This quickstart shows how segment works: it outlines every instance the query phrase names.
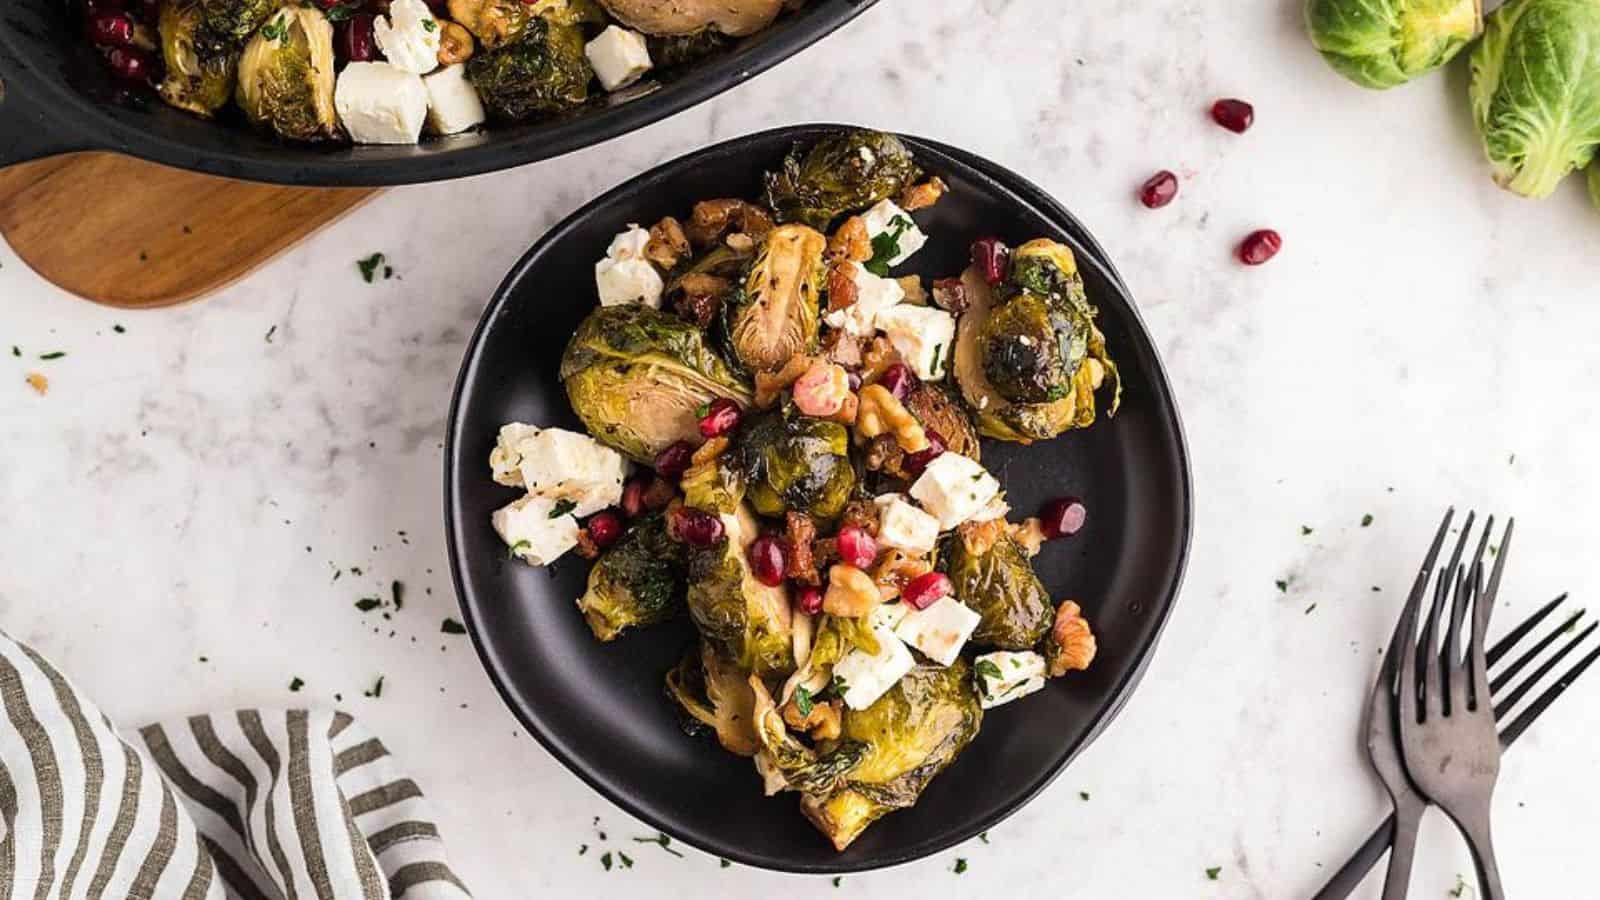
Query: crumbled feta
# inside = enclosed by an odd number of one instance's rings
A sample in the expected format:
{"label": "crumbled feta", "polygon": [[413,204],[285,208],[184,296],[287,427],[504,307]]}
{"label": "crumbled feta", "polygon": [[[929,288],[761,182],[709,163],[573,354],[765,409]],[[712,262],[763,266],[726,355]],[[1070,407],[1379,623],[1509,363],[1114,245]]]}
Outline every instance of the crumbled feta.
{"label": "crumbled feta", "polygon": [[876,333],[876,321],[881,312],[901,303],[904,298],[904,290],[896,281],[874,275],[859,264],[852,264],[851,277],[857,291],[857,301],[848,307],[830,312],[825,316],[825,320],[832,328],[841,329],[856,337],[869,337]]}
{"label": "crumbled feta", "polygon": [[977,522],[986,522],[1004,518],[1010,513],[1011,509],[1003,494],[998,494],[981,509],[971,517],[970,521]]}
{"label": "crumbled feta", "polygon": [[881,604],[874,608],[868,616],[868,625],[874,629],[887,629],[891,631],[905,616],[911,607],[906,604],[897,600],[894,602]]}
{"label": "crumbled feta", "polygon": [[615,91],[632,83],[653,67],[643,34],[614,25],[610,25],[585,46],[585,54],[602,85],[607,91]]}
{"label": "crumbled feta", "polygon": [[438,68],[438,56],[442,35],[439,23],[423,0],[392,0],[387,16],[377,16],[374,22],[374,35],[377,45],[389,63],[403,70],[420,75],[428,73]]}
{"label": "crumbled feta", "polygon": [[923,610],[910,610],[895,628],[895,635],[942,666],[948,666],[954,662],[963,646],[976,628],[982,617],[952,596],[946,596]]}
{"label": "crumbled feta", "polygon": [[968,457],[952,452],[945,452],[928,463],[923,472],[910,489],[910,494],[923,508],[937,517],[942,530],[949,530],[979,514],[999,493],[999,483],[978,463]]}
{"label": "crumbled feta", "polygon": [[933,550],[940,531],[940,524],[937,518],[903,499],[896,497],[885,503],[878,504],[879,520],[878,543],[886,547],[899,549],[912,553],[925,553]]}
{"label": "crumbled feta", "polygon": [[650,239],[648,231],[631,224],[628,229],[615,237],[608,249],[606,257],[597,262],[595,269],[597,288],[602,306],[609,306],[640,302],[659,309],[665,282],[652,263],[644,257],[644,250]]}
{"label": "crumbled feta", "polygon": [[938,308],[902,304],[879,311],[875,325],[885,332],[894,348],[921,379],[931,381],[943,379],[949,372],[949,359],[954,347],[956,320],[947,312]]}
{"label": "crumbled feta", "polygon": [[1015,652],[997,651],[977,656],[974,668],[978,677],[981,707],[987,709],[1004,704],[1042,689],[1046,679],[1046,662],[1040,654],[1030,651]]}
{"label": "crumbled feta", "polygon": [[502,426],[498,433],[496,445],[489,456],[489,460],[494,480],[503,485],[514,487],[524,487],[520,468],[522,461],[521,443],[539,434],[540,429],[535,426],[514,422]]}
{"label": "crumbled feta", "polygon": [[909,214],[891,200],[885,199],[861,215],[869,237],[875,240],[880,235],[898,230],[897,244],[898,250],[886,263],[891,267],[899,266],[925,245],[928,239]]}
{"label": "crumbled feta", "polygon": [[510,549],[511,553],[532,565],[548,565],[576,545],[579,531],[577,520],[571,514],[558,514],[554,501],[547,498],[529,495],[494,512],[491,517],[492,525]]}
{"label": "crumbled feta", "polygon": [[418,142],[428,109],[428,90],[418,75],[385,62],[352,62],[338,76],[335,92],[335,106],[340,120],[353,142],[368,144],[405,144]]}
{"label": "crumbled feta", "polygon": [[430,130],[439,134],[457,134],[483,123],[486,119],[486,113],[476,89],[465,76],[465,65],[457,63],[443,68],[422,78],[428,91],[429,105],[427,124]]}
{"label": "crumbled feta", "polygon": [[846,705],[855,711],[869,707],[915,667],[915,660],[893,631],[886,628],[875,628],[873,632],[879,644],[879,652],[871,655],[858,648],[845,655],[834,665],[833,674]]}
{"label": "crumbled feta", "polygon": [[558,428],[549,428],[540,431],[516,445],[522,458],[519,467],[523,483],[531,495],[573,503],[572,513],[580,517],[587,516],[620,502],[628,464],[619,453],[582,434]]}

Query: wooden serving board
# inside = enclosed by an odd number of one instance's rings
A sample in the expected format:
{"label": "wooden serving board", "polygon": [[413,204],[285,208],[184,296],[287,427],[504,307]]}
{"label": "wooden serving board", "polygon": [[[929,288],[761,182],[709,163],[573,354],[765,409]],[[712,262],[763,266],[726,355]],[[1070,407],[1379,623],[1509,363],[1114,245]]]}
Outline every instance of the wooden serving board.
{"label": "wooden serving board", "polygon": [[248,183],[174,169],[120,155],[96,152],[64,155],[0,170],[0,232],[19,257],[44,278],[79,297],[121,308],[156,308],[194,300],[228,285],[361,204],[379,191],[365,188],[300,188]]}

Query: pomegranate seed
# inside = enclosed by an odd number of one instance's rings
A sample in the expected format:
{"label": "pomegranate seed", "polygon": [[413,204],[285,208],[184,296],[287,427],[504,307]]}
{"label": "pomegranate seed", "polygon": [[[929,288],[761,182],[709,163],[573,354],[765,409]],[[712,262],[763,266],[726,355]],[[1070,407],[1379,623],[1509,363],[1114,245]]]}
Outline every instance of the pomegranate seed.
{"label": "pomegranate seed", "polygon": [[1274,257],[1282,248],[1282,239],[1279,233],[1270,229],[1262,229],[1251,233],[1240,244],[1237,253],[1239,260],[1247,265],[1261,265]]}
{"label": "pomegranate seed", "polygon": [[724,435],[736,428],[742,418],[742,411],[736,402],[727,398],[718,398],[709,404],[708,412],[699,419],[698,428],[701,435],[708,439]]}
{"label": "pomegranate seed", "polygon": [[621,503],[624,514],[630,519],[638,516],[645,510],[644,495],[647,479],[643,477],[635,477],[627,482],[624,488]]}
{"label": "pomegranate seed", "polygon": [[678,441],[660,452],[654,460],[654,469],[662,476],[666,478],[679,478],[691,463],[694,448],[685,441]]}
{"label": "pomegranate seed", "polygon": [[336,38],[335,42],[336,56],[341,60],[347,62],[367,62],[377,59],[377,51],[374,28],[375,16],[370,13],[359,13],[336,25]]}
{"label": "pomegranate seed", "polygon": [[125,13],[108,11],[96,13],[85,21],[89,39],[96,45],[104,47],[131,47],[133,42],[134,26],[132,18]]}
{"label": "pomegranate seed", "polygon": [[903,363],[894,363],[887,367],[880,378],[879,383],[897,399],[902,401],[916,386],[918,380],[910,368]]}
{"label": "pomegranate seed", "polygon": [[971,245],[971,256],[973,262],[986,282],[991,285],[998,285],[1003,281],[1007,273],[1010,249],[997,238],[982,238]]}
{"label": "pomegranate seed", "polygon": [[591,539],[598,547],[605,548],[611,546],[621,537],[624,527],[622,519],[615,511],[606,510],[595,514],[587,522],[587,530]]}
{"label": "pomegranate seed", "polygon": [[1139,197],[1142,204],[1148,208],[1154,209],[1166,206],[1174,199],[1178,191],[1178,179],[1170,170],[1161,170],[1146,181],[1140,188]]}
{"label": "pomegranate seed", "polygon": [[1229,98],[1217,100],[1211,110],[1212,118],[1221,126],[1236,133],[1243,133],[1253,125],[1254,111],[1251,104],[1242,100]]}
{"label": "pomegranate seed", "polygon": [[939,433],[932,429],[924,429],[929,444],[928,448],[905,456],[901,466],[907,473],[915,475],[922,472],[928,464],[947,450],[947,444]]}
{"label": "pomegranate seed", "polygon": [[681,505],[673,509],[668,523],[670,533],[679,540],[692,546],[703,548],[714,545],[724,538],[724,526],[720,518],[707,512]]}
{"label": "pomegranate seed", "polygon": [[787,556],[785,544],[781,539],[771,535],[762,535],[752,542],[747,551],[747,557],[753,575],[764,585],[775,587],[783,583],[787,566]]}
{"label": "pomegranate seed", "polygon": [[1040,511],[1041,529],[1047,537],[1052,539],[1071,536],[1080,531],[1086,522],[1087,508],[1077,497],[1064,497],[1050,502]]}
{"label": "pomegranate seed", "polygon": [[114,74],[119,78],[130,81],[149,81],[153,74],[154,62],[149,55],[137,49],[125,48],[114,48],[106,57]]}
{"label": "pomegranate seed", "polygon": [[869,569],[877,559],[877,547],[875,539],[863,528],[853,525],[847,525],[840,530],[837,536],[837,548],[842,561],[859,569]]}
{"label": "pomegranate seed", "polygon": [[925,609],[952,593],[953,586],[948,576],[939,572],[929,572],[912,579],[902,588],[901,595],[903,600],[917,610]]}
{"label": "pomegranate seed", "polygon": [[801,588],[796,597],[796,603],[800,610],[809,615],[817,615],[821,613],[824,599],[823,591],[819,587],[807,586]]}

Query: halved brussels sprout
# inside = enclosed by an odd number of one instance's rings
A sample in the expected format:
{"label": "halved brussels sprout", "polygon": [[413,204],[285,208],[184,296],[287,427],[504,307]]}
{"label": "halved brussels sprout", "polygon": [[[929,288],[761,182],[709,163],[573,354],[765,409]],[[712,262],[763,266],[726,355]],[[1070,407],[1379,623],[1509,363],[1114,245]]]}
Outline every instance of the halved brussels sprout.
{"label": "halved brussels sprout", "polygon": [[981,446],[970,416],[959,400],[946,388],[939,384],[919,381],[904,400],[904,405],[925,429],[936,431],[948,450],[981,462]]}
{"label": "halved brussels sprout", "polygon": [[203,18],[199,0],[160,0],[158,28],[167,74],[159,87],[159,94],[169,105],[209,118],[232,98],[239,59],[237,48],[217,49],[197,34]]}
{"label": "halved brussels sprout", "polygon": [[663,516],[658,513],[638,519],[616,544],[599,557],[589,573],[586,591],[577,603],[596,638],[603,642],[612,640],[628,628],[652,625],[673,617],[684,608],[683,545],[671,539],[667,534]]}
{"label": "halved brussels sprout", "polygon": [[723,306],[725,335],[731,355],[750,371],[769,371],[779,369],[793,357],[811,349],[815,344],[820,322],[820,295],[826,237],[805,225],[785,225],[769,231],[749,267],[742,287]]}
{"label": "halved brussels sprout", "polygon": [[703,332],[681,319],[637,303],[597,308],[577,329],[564,353],[559,372],[574,410],[595,439],[642,463],[650,463],[658,453],[676,441],[698,438],[696,409],[721,396],[749,405],[750,391],[705,343]]}
{"label": "halved brussels sprout", "polygon": [[555,23],[537,16],[530,19],[513,40],[493,50],[476,54],[468,61],[467,75],[491,115],[502,120],[516,121],[555,114],[586,102],[593,71],[585,56],[583,32],[577,25]]}
{"label": "halved brussels sprout", "polygon": [[667,692],[683,709],[688,716],[713,730],[724,749],[741,756],[752,756],[762,748],[755,729],[755,698],[745,674],[719,655],[709,643],[702,641],[698,647],[688,653],[678,666],[669,672],[666,679]]}
{"label": "halved brussels sprout", "polygon": [[449,0],[448,7],[451,19],[471,32],[485,50],[494,50],[517,40],[537,16],[557,25],[603,25],[606,20],[604,10],[593,0],[461,0]]}
{"label": "halved brussels sprout", "polygon": [[894,810],[912,807],[934,777],[950,764],[976,736],[981,726],[982,710],[969,665],[963,657],[949,667],[921,664],[866,710],[845,710],[841,738],[832,750],[862,745],[865,749],[836,779],[837,787],[827,792],[808,792],[801,798],[802,811],[842,852],[873,822]]}
{"label": "halved brussels sprout", "polygon": [[283,5],[281,0],[198,0],[201,18],[197,41],[208,50],[238,49]]}
{"label": "halved brussels sprout", "polygon": [[1470,94],[1475,118],[1496,183],[1526,197],[1547,197],[1567,174],[1590,163],[1600,142],[1600,10],[1600,4],[1583,0],[1512,0],[1488,16],[1484,36],[1472,53]]}
{"label": "halved brussels sprout", "polygon": [[955,596],[982,617],[970,640],[976,645],[1016,651],[1033,649],[1050,628],[1054,611],[1050,595],[1035,573],[1025,552],[1001,527],[980,538],[980,533],[989,530],[982,526],[964,526],[959,532],[948,535],[941,543],[938,566],[951,578]]}
{"label": "halved brussels sprout", "polygon": [[722,516],[728,538],[715,547],[694,550],[689,554],[687,606],[704,639],[711,643],[715,650],[743,671],[766,677],[784,676],[795,668],[791,638],[792,618],[787,588],[764,585],[752,575],[745,552],[759,534],[759,527],[749,509],[742,506],[736,514]]}
{"label": "halved brussels sprout", "polygon": [[1482,29],[1481,0],[1307,0],[1305,11],[1307,29],[1313,44],[1333,68],[1359,85],[1382,90],[1402,84],[1449,61],[1475,38]]}
{"label": "halved brussels sprout", "polygon": [[790,409],[775,409],[748,419],[737,433],[731,449],[746,480],[748,501],[763,516],[780,517],[791,510],[808,514],[817,520],[831,520],[841,514],[856,486],[856,473],[849,455],[850,433],[839,423],[803,416]]}
{"label": "halved brussels sprout", "polygon": [[249,119],[289,140],[310,141],[334,139],[342,136],[334,104],[335,68],[332,25],[320,11],[309,7],[288,6],[271,16],[246,46],[240,57],[236,101]]}
{"label": "halved brussels sprout", "polygon": [[781,222],[798,222],[825,231],[833,220],[846,213],[865,210],[882,200],[897,196],[921,174],[910,152],[896,136],[880,132],[855,129],[824,138],[803,155],[798,145],[788,153],[779,171],[766,173],[765,201]]}

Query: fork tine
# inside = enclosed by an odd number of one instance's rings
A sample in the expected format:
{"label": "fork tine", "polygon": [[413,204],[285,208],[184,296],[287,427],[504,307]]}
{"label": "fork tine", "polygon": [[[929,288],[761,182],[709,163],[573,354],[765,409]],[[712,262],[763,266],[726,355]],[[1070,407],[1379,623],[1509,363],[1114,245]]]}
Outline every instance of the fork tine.
{"label": "fork tine", "polygon": [[[1464,663],[1461,645],[1460,625],[1469,605],[1475,607],[1479,599],[1482,579],[1482,567],[1480,563],[1464,570],[1458,581],[1449,632],[1446,636],[1447,652],[1443,666],[1445,682],[1442,698],[1447,707],[1445,715],[1454,715],[1458,710],[1465,711],[1474,696],[1469,685],[1470,679],[1463,670]],[[1468,651],[1469,656],[1475,651],[1482,653],[1481,644],[1474,643]],[[1479,636],[1475,632],[1474,641]]]}
{"label": "fork tine", "polygon": [[1568,599],[1568,594],[1564,592],[1536,611],[1505,635],[1488,650],[1486,656],[1489,666],[1494,666],[1528,633]]}
{"label": "fork tine", "polygon": [[1592,622],[1575,637],[1554,654],[1551,658],[1541,665],[1523,682],[1503,697],[1494,707],[1495,716],[1499,718],[1504,716],[1546,675],[1579,645],[1584,640],[1600,628],[1600,622]]}
{"label": "fork tine", "polygon": [[1440,644],[1440,619],[1444,614],[1446,601],[1454,590],[1460,576],[1457,570],[1476,517],[1475,511],[1470,511],[1463,523],[1448,564],[1441,569],[1421,639],[1423,652],[1418,655],[1423,662],[1423,671],[1419,673],[1424,704],[1442,713],[1440,682],[1442,652]]}
{"label": "fork tine", "polygon": [[1489,623],[1498,594],[1502,575],[1511,546],[1515,523],[1515,517],[1507,519],[1506,528],[1497,552],[1494,567],[1484,596],[1486,600],[1482,611],[1483,626],[1486,630]]}
{"label": "fork tine", "polygon": [[1586,610],[1578,610],[1568,617],[1549,634],[1541,638],[1523,654],[1496,675],[1490,686],[1492,693],[1499,693],[1514,678],[1546,649],[1564,634],[1575,630],[1576,624],[1585,616]]}
{"label": "fork tine", "polygon": [[[1461,632],[1467,610],[1466,593],[1458,591],[1455,604],[1452,610],[1451,621],[1446,643],[1446,659],[1451,666],[1460,665],[1464,658],[1461,642]],[[1494,524],[1494,518],[1491,514],[1487,519],[1471,562],[1468,567],[1469,572],[1481,564]]]}
{"label": "fork tine", "polygon": [[[1500,739],[1502,746],[1511,746],[1537,718],[1589,668],[1600,658],[1600,646],[1593,650],[1527,707],[1514,721],[1501,731]],[[1574,647],[1580,638],[1571,643]]]}
{"label": "fork tine", "polygon": [[1447,509],[1429,548],[1402,613],[1390,651],[1392,661],[1397,653],[1401,654],[1396,678],[1398,682],[1399,716],[1417,719],[1417,684],[1415,678],[1417,667],[1417,648],[1416,629],[1422,601],[1432,578],[1433,568],[1454,515],[1453,507]]}
{"label": "fork tine", "polygon": [[[1473,710],[1487,708],[1493,699],[1487,675],[1487,661],[1485,647],[1488,627],[1497,598],[1502,574],[1510,551],[1515,522],[1515,518],[1508,518],[1487,588],[1483,584],[1484,572],[1481,554],[1483,548],[1480,544],[1475,585],[1483,590],[1474,597],[1473,616],[1473,631],[1471,661],[1471,704]],[[1492,529],[1492,517],[1489,526],[1485,528],[1484,544]]]}

